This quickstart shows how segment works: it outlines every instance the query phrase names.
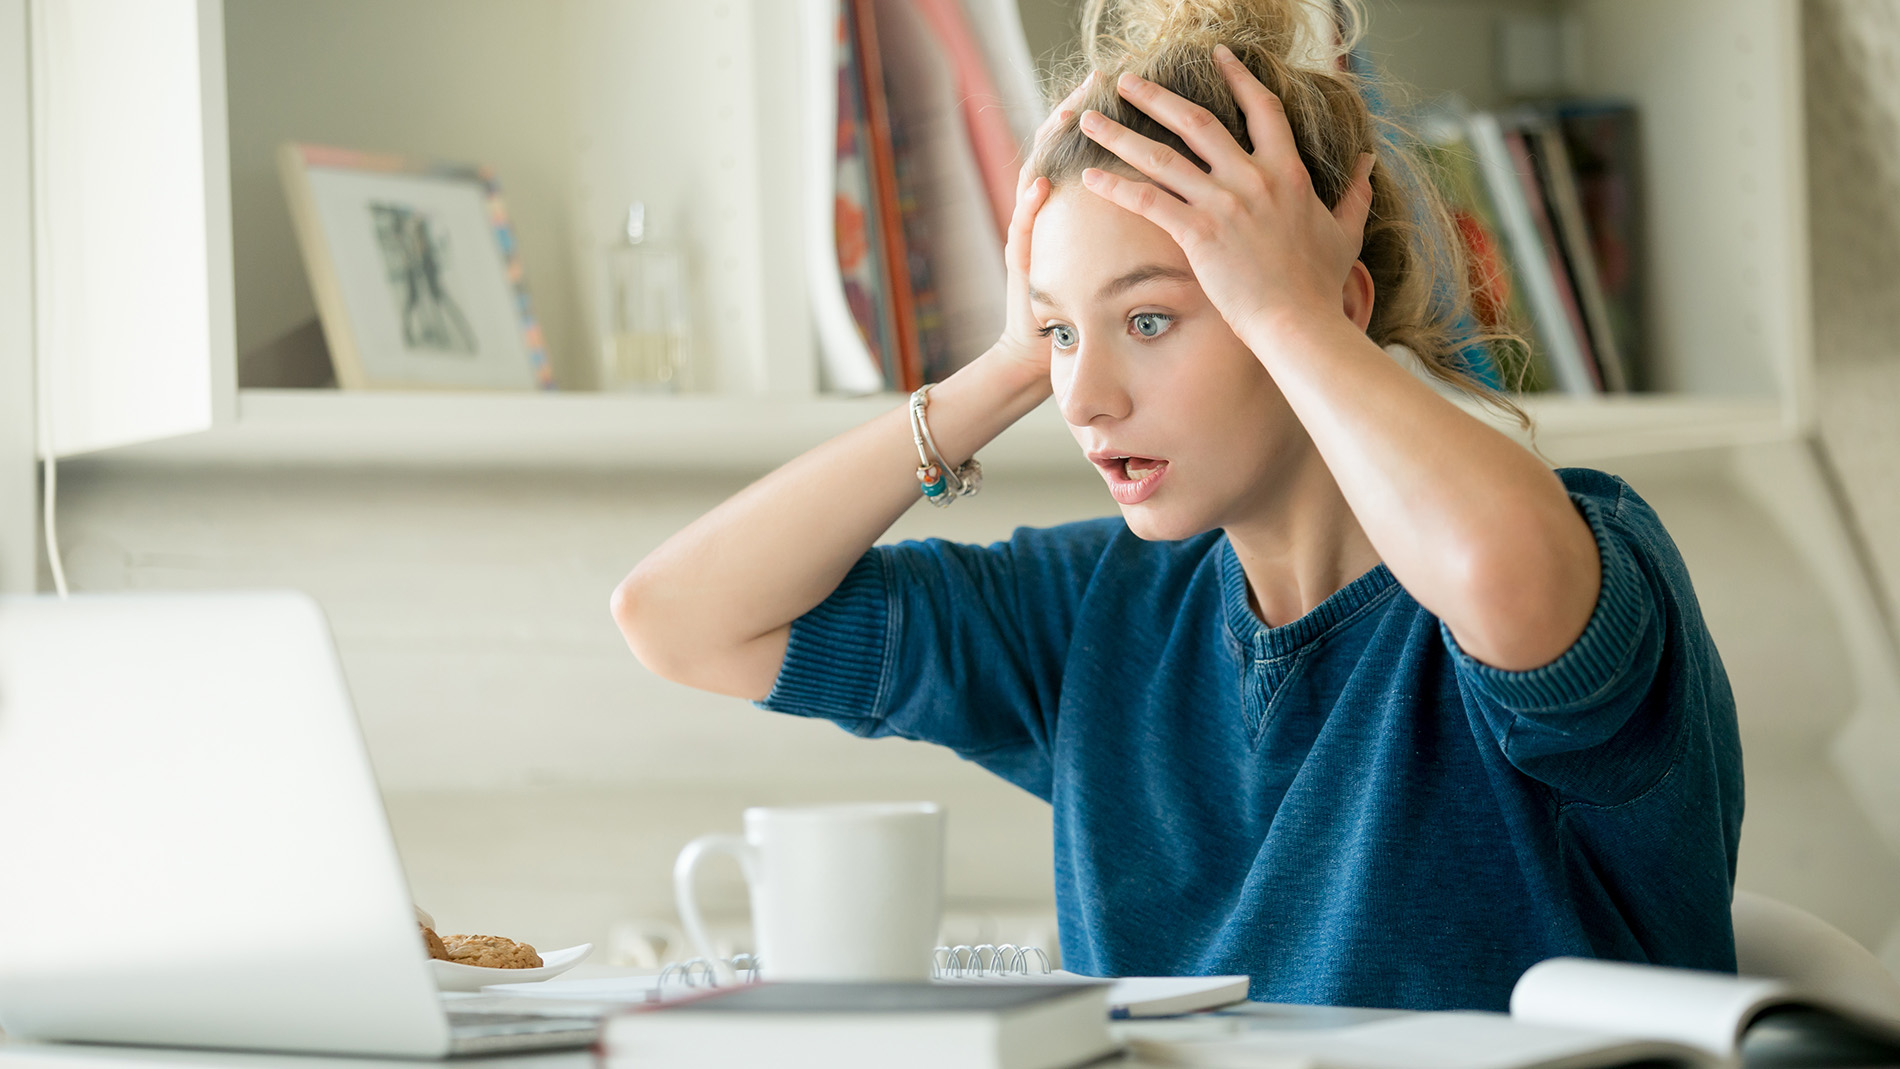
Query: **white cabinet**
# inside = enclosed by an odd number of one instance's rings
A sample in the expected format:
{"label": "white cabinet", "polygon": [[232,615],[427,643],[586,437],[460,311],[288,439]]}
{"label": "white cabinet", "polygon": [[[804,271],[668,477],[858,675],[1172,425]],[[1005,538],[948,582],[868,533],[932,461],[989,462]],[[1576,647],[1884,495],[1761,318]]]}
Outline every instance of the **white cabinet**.
{"label": "white cabinet", "polygon": [[200,431],[230,423],[234,409],[233,292],[221,11],[215,0],[33,0],[30,6],[36,322],[40,374],[44,377],[41,437],[64,456]]}
{"label": "white cabinet", "polygon": [[[800,69],[800,5],[786,0],[404,0],[286,4],[249,0],[32,0],[40,112],[40,352],[50,380],[55,450],[62,455],[129,446],[133,454],[214,459],[768,465],[896,400],[819,397],[802,251],[807,169],[801,156],[812,78]],[[1806,428],[1810,339],[1797,0],[1575,0],[1557,6],[1580,20],[1589,88],[1638,102],[1646,139],[1658,396],[1533,400],[1545,451],[1560,461],[1791,436]],[[699,282],[696,315],[704,350],[692,396],[374,394],[238,389],[237,356],[296,328],[314,315],[270,155],[287,138],[485,163],[496,168],[518,229],[532,293],[563,383],[589,384],[598,253],[630,199],[687,246]],[[1398,71],[1454,71],[1459,83],[1490,80],[1493,16],[1526,9],[1515,0],[1374,5],[1374,44]],[[1059,465],[1074,459],[1061,429],[1047,419],[1007,440],[1017,463]],[[1442,29],[1433,35],[1380,35],[1379,19]]]}

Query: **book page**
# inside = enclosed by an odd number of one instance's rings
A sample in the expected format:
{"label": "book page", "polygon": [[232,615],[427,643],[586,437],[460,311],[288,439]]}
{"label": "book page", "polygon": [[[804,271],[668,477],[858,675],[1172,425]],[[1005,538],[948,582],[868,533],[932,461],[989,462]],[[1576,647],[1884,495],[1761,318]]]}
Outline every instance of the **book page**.
{"label": "book page", "polygon": [[1737,942],[1739,972],[1782,978],[1800,1000],[1871,1023],[1886,1025],[1882,1030],[1900,1034],[1900,984],[1872,953],[1837,928],[1798,908],[1758,894],[1740,890],[1734,895],[1733,913]]}
{"label": "book page", "polygon": [[1724,1059],[1736,1057],[1743,1028],[1761,1008],[1787,1001],[1788,989],[1781,981],[1629,963],[1556,957],[1529,968],[1514,988],[1511,1000],[1512,1018],[1528,1024],[1588,1029],[1631,1036],[1664,1038],[1687,1044]]}
{"label": "book page", "polygon": [[1109,1006],[1116,1016],[1134,1018],[1172,1016],[1227,1006],[1247,999],[1250,977],[1243,975],[1164,977],[1130,977],[1099,979],[1059,970],[1048,973],[984,973],[937,978],[934,982],[952,984],[1024,983],[1074,983],[1094,980],[1107,985]]}
{"label": "book page", "polygon": [[1712,1065],[1719,1062],[1697,1050],[1664,1041],[1632,1039],[1589,1030],[1524,1024],[1502,1014],[1466,1011],[1409,1014],[1363,1024],[1321,1030],[1237,1030],[1229,1035],[1172,1039],[1159,1029],[1125,1033],[1130,1050],[1146,1064],[1243,1069],[1534,1069],[1587,1069],[1652,1059]]}

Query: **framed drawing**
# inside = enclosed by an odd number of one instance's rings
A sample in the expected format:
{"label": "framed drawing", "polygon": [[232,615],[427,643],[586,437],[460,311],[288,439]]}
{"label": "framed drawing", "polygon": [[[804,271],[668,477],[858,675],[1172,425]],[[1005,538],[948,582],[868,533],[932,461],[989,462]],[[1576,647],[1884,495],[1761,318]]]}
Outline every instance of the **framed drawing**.
{"label": "framed drawing", "polygon": [[554,384],[542,334],[531,309],[514,234],[495,179],[486,168],[421,161],[292,142],[279,149],[280,173],[339,385],[345,388],[434,388],[551,389]]}

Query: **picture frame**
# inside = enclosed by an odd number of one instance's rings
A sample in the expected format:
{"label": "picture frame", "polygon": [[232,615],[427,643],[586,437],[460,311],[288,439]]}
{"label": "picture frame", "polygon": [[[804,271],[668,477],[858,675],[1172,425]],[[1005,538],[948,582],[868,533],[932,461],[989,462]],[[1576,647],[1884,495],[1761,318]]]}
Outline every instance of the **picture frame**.
{"label": "picture frame", "polygon": [[552,389],[555,385],[542,331],[532,310],[515,235],[495,177],[489,168],[292,142],[279,147],[280,175],[339,386],[345,389]]}

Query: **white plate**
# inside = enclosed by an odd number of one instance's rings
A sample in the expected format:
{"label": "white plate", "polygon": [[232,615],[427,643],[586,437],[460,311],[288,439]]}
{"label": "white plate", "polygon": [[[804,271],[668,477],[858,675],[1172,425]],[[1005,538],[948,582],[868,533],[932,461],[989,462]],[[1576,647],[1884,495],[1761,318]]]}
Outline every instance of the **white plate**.
{"label": "white plate", "polygon": [[439,990],[474,992],[489,984],[535,982],[549,979],[571,969],[591,953],[592,943],[542,953],[543,966],[531,969],[479,967],[431,958],[429,964]]}

